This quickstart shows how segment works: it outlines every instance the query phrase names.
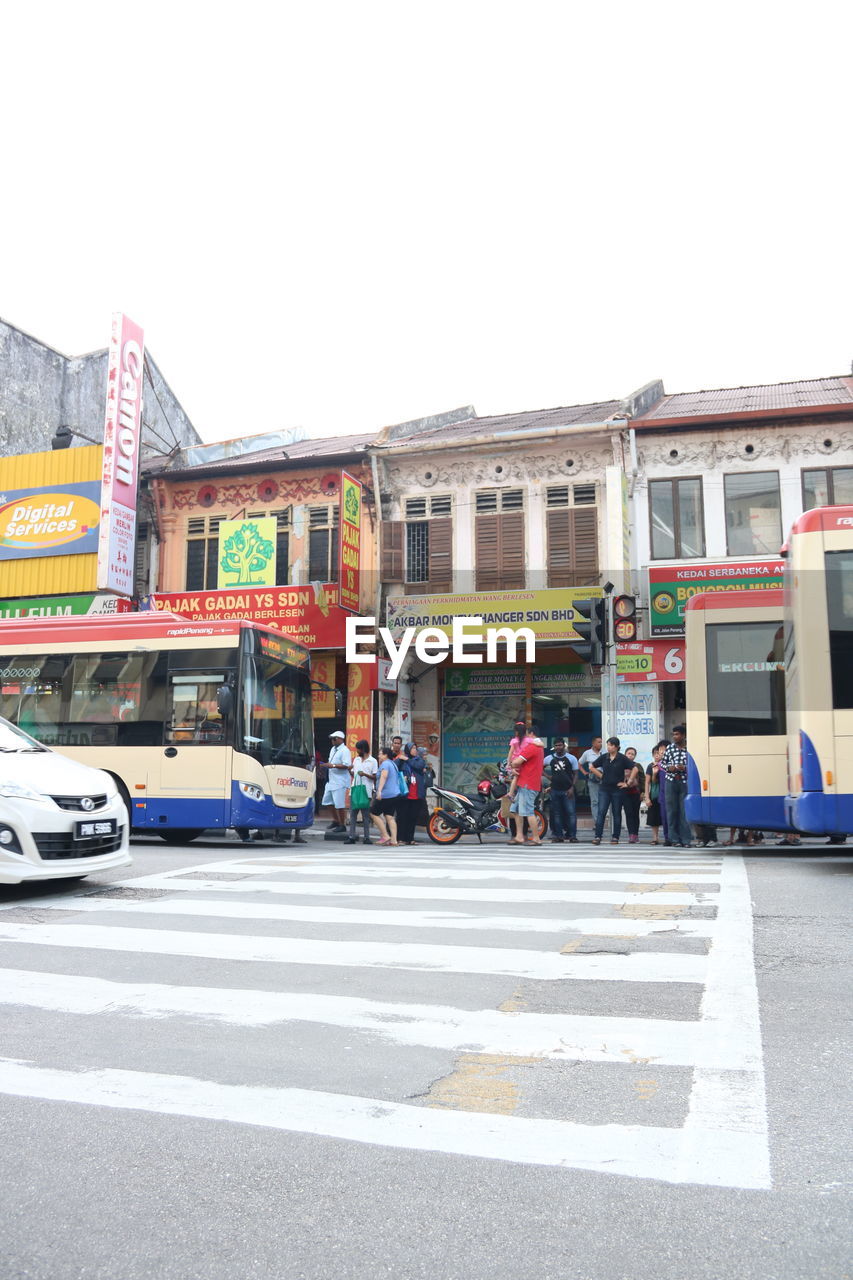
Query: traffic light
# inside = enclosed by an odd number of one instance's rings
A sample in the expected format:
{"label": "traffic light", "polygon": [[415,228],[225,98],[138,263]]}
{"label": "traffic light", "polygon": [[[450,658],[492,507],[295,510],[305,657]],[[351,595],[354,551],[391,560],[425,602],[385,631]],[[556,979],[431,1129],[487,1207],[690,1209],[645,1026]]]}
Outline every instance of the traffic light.
{"label": "traffic light", "polygon": [[628,595],[618,595],[613,598],[613,616],[614,636],[617,641],[627,642],[634,641],[637,635],[637,623],[636,598]]}
{"label": "traffic light", "polygon": [[607,601],[603,597],[595,600],[595,615],[597,620],[594,635],[595,640],[598,645],[598,651],[600,655],[597,665],[604,663],[607,651],[608,640],[607,617]]}
{"label": "traffic light", "polygon": [[603,609],[605,601],[599,599],[572,600],[573,617],[572,624],[580,639],[571,643],[579,656],[586,658],[593,665],[602,665],[604,661],[604,648],[602,642],[604,631],[603,623],[597,620],[603,616],[599,611]]}

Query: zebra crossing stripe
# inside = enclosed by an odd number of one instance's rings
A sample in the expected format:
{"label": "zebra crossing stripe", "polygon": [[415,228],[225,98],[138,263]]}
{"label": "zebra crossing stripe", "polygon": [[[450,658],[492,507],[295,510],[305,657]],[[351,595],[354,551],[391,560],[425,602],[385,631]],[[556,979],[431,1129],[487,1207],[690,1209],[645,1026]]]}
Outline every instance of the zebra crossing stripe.
{"label": "zebra crossing stripe", "polygon": [[[481,916],[464,912],[371,910],[347,907],[307,906],[292,904],[197,900],[181,898],[131,901],[99,896],[70,896],[63,899],[38,901],[36,911],[51,910],[75,913],[117,913],[195,917],[325,924],[347,926],[369,924],[392,928],[428,928],[471,931],[499,931],[541,933],[563,933],[571,931],[602,936],[637,937],[664,933],[709,939],[714,933],[714,921],[673,918],[668,920],[638,920],[624,918]],[[0,912],[22,909],[19,901],[1,905]]]}
{"label": "zebra crossing stripe", "polygon": [[186,1016],[203,1022],[257,1028],[296,1022],[310,1023],[366,1033],[390,1046],[435,1048],[457,1053],[483,1053],[573,1061],[626,1064],[651,1059],[656,1066],[687,1066],[719,1071],[753,1071],[756,1062],[734,1037],[723,1043],[700,1022],[587,1015],[508,1013],[492,1009],[468,1010],[451,1006],[385,1002],[348,996],[113,981],[108,979],[0,968],[0,1005],[27,1007],[55,1013],[78,1015],[108,1015],[156,1019]]}
{"label": "zebra crossing stripe", "polygon": [[191,1077],[111,1069],[74,1072],[0,1059],[0,1092],[12,1096],[221,1121],[387,1147],[561,1168],[572,1168],[679,1183],[758,1189],[770,1187],[765,1149],[752,1133],[735,1130],[676,1129],[634,1125],[583,1125],[562,1121],[436,1109],[367,1098],[302,1089],[227,1085]]}
{"label": "zebra crossing stripe", "polygon": [[704,983],[707,957],[672,953],[582,954],[417,943],[353,942],[299,938],[252,937],[238,935],[127,928],[102,925],[0,923],[0,940],[26,944],[228,960],[238,960],[321,966],[362,967],[495,975],[547,981],[574,979],[610,981]]}
{"label": "zebra crossing stripe", "polygon": [[[285,869],[296,877],[333,875],[363,879],[382,879],[492,881],[545,882],[552,884],[598,881],[624,884],[627,879],[640,883],[660,883],[661,875],[651,875],[644,871],[600,871],[597,867],[589,870],[571,871],[557,870],[551,871],[458,869],[454,868],[373,866],[338,864],[301,865],[295,862]],[[690,882],[719,885],[719,874],[695,873],[691,870],[684,875]],[[235,864],[232,870],[240,870],[239,864]]]}
{"label": "zebra crossing stripe", "polygon": [[525,904],[546,904],[575,903],[609,905],[702,906],[716,906],[718,893],[669,891],[651,884],[648,892],[554,888],[533,889],[508,887],[498,890],[473,886],[458,888],[371,883],[367,884],[332,882],[298,882],[287,880],[248,880],[182,879],[161,875],[147,877],[116,882],[113,887],[132,888],[153,888],[181,891],[227,893],[262,893],[322,897],[343,896],[353,898],[392,898],[398,900],[412,900]]}

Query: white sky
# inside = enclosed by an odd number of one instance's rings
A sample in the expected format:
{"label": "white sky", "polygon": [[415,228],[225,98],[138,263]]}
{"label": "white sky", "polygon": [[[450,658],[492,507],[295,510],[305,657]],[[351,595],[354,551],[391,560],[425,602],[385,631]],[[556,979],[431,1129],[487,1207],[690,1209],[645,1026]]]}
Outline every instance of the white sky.
{"label": "white sky", "polygon": [[147,346],[205,440],[302,425],[313,435],[362,430],[471,403],[481,415],[619,397],[660,375],[669,391],[848,373],[853,352],[850,318],[852,5],[818,2],[612,3],[482,0],[256,4],[0,1],[0,91],[3,108],[0,316],[71,355],[107,345],[111,311],[122,309],[145,327]]}

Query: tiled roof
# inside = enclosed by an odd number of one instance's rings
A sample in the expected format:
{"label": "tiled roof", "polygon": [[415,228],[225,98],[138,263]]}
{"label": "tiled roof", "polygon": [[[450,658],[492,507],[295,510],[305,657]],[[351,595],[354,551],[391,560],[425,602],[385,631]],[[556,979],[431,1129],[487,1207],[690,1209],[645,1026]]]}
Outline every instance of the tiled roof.
{"label": "tiled roof", "polygon": [[188,467],[179,464],[169,467],[167,456],[149,460],[144,468],[144,472],[181,476],[191,474],[204,475],[253,470],[276,463],[294,463],[309,464],[316,459],[320,461],[331,456],[343,456],[361,453],[375,440],[378,432],[308,439],[286,445]]}
{"label": "tiled roof", "polygon": [[841,377],[824,378],[771,384],[680,393],[664,396],[645,414],[636,419],[638,425],[660,419],[681,418],[718,415],[722,416],[752,412],[790,411],[838,405],[853,408],[853,379]]}
{"label": "tiled roof", "polygon": [[520,433],[542,431],[583,423],[601,423],[616,414],[622,412],[620,399],[580,405],[492,416],[477,416],[436,428],[417,431],[397,439],[391,434],[381,443],[388,448],[404,445],[419,449],[434,443],[464,442],[468,439],[492,435],[498,437]]}

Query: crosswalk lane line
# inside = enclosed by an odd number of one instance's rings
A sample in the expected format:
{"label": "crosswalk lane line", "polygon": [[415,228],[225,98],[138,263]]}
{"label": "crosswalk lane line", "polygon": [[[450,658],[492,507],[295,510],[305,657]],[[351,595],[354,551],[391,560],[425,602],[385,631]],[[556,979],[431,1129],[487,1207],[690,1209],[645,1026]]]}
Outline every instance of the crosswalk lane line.
{"label": "crosswalk lane line", "polygon": [[507,887],[498,890],[485,887],[449,888],[442,886],[412,886],[401,884],[317,882],[282,880],[266,881],[253,880],[177,879],[166,876],[150,876],[143,881],[129,880],[114,882],[111,887],[163,889],[181,891],[225,893],[262,893],[295,896],[336,896],[460,902],[507,902],[517,904],[556,904],[564,902],[608,905],[711,906],[716,904],[718,893],[670,891],[652,884],[647,892],[567,889],[534,889]]}
{"label": "crosswalk lane line", "polygon": [[231,960],[257,961],[288,964],[399,969],[451,973],[472,973],[527,978],[545,981],[574,979],[603,981],[703,983],[707,957],[674,953],[582,954],[415,943],[352,942],[298,938],[282,938],[115,927],[110,925],[34,924],[0,923],[0,940],[35,945]]}
{"label": "crosswalk lane line", "polygon": [[[662,877],[642,871],[601,871],[596,866],[586,870],[564,871],[492,870],[420,867],[371,866],[338,864],[300,865],[296,863],[286,868],[288,873],[298,877],[332,875],[365,879],[402,878],[417,880],[514,881],[561,883],[594,881],[624,883],[626,879],[639,883],[659,883]],[[718,885],[720,874],[695,873],[691,870],[685,876],[690,882]]]}
{"label": "crosswalk lane line", "polygon": [[0,1093],[18,1097],[223,1121],[389,1147],[499,1160],[511,1163],[582,1169],[670,1182],[743,1188],[769,1188],[770,1182],[765,1149],[752,1133],[724,1130],[685,1130],[635,1125],[583,1125],[560,1121],[434,1109],[376,1099],[298,1089],[228,1085],[189,1077],[111,1069],[72,1072],[0,1058]]}
{"label": "crosswalk lane line", "polygon": [[[622,937],[671,933],[681,936],[708,938],[713,936],[714,922],[706,920],[640,920],[621,918],[482,916],[462,912],[402,910],[369,910],[345,907],[304,906],[291,904],[237,902],[182,899],[162,899],[125,901],[108,897],[70,897],[57,900],[41,900],[34,909],[90,913],[120,913],[257,920],[351,926],[365,924],[389,927],[453,929],[460,930],[559,933],[567,931]],[[19,902],[0,905],[0,912],[22,909]]]}
{"label": "crosswalk lane line", "polygon": [[368,1033],[390,1046],[438,1048],[454,1052],[498,1054],[600,1063],[627,1063],[650,1059],[657,1066],[684,1066],[725,1071],[755,1070],[755,1058],[734,1036],[725,1041],[701,1022],[587,1015],[508,1013],[492,1009],[468,1010],[450,1006],[377,1001],[349,996],[114,981],[100,978],[6,968],[0,970],[0,1005],[27,1007],[55,1013],[86,1015],[104,1014],[155,1019],[183,1016],[213,1023],[258,1028],[294,1022],[306,1022]]}

